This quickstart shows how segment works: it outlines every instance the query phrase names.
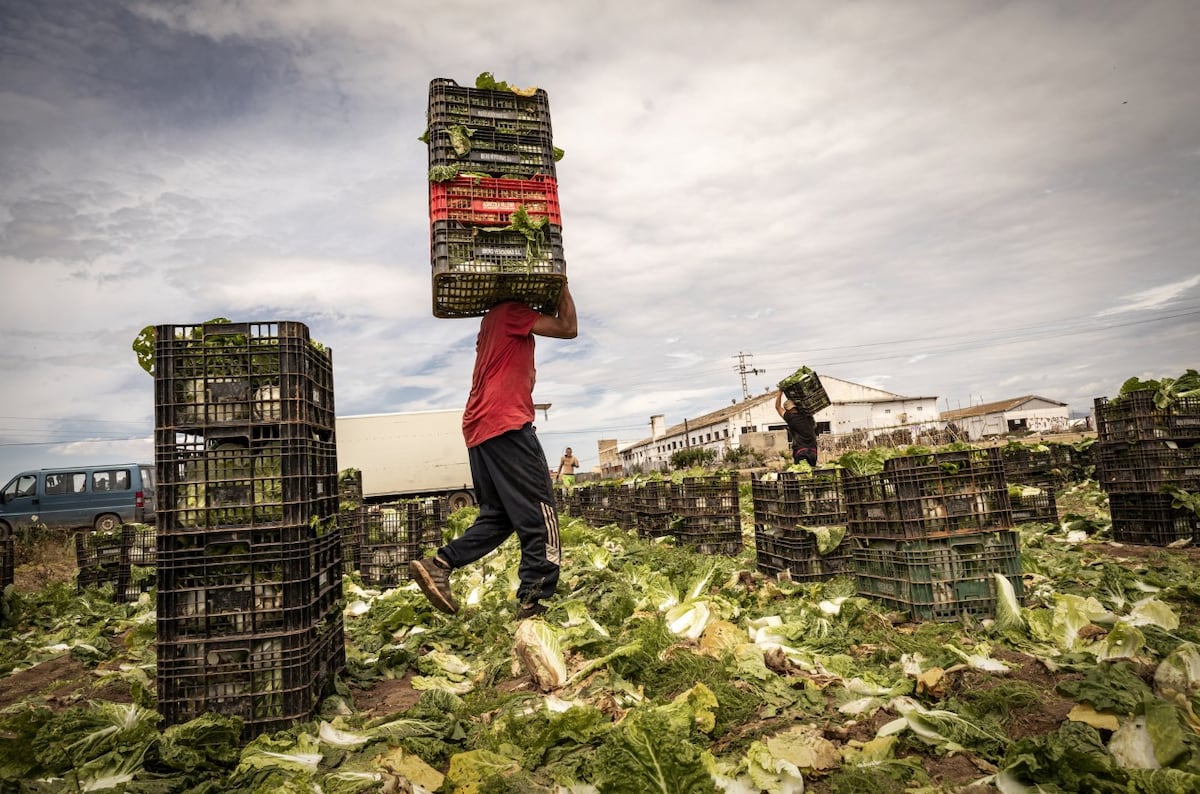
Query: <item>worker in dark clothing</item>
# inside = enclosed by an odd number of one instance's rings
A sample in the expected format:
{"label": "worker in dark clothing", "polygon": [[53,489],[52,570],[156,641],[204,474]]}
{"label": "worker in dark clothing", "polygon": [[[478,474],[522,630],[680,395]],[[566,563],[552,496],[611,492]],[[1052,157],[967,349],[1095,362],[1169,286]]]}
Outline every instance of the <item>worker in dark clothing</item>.
{"label": "worker in dark clothing", "polygon": [[577,311],[567,284],[563,284],[554,316],[543,314],[517,301],[502,302],[488,310],[481,322],[471,387],[463,417],[463,432],[480,513],[466,532],[439,548],[434,556],[410,561],[410,575],[435,608],[452,615],[460,609],[450,586],[449,574],[490,554],[514,533],[519,537],[521,553],[517,594],[520,605],[517,617],[523,619],[546,612],[544,601],[554,594],[560,573],[560,540],[555,496],[545,454],[533,426],[534,408],[532,396],[535,380],[535,336],[571,339],[577,336]]}
{"label": "worker in dark clothing", "polygon": [[787,425],[789,442],[792,451],[793,463],[797,464],[803,459],[811,466],[816,466],[818,457],[816,424],[813,416],[803,411],[790,400],[785,401],[782,391],[777,393],[775,406],[777,411]]}

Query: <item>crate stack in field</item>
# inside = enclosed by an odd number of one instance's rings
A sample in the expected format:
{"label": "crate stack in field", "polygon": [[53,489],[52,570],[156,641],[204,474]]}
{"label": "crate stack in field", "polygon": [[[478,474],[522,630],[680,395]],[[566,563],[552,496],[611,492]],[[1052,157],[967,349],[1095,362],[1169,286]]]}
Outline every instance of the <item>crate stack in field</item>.
{"label": "crate stack in field", "polygon": [[6,528],[0,528],[0,590],[14,583],[15,569],[15,535]]}
{"label": "crate stack in field", "polygon": [[1155,404],[1155,391],[1140,389],[1114,398],[1096,398],[1094,406],[1098,440],[1094,446],[1097,480],[1109,496],[1113,539],[1121,542],[1164,546],[1179,540],[1200,540],[1200,516],[1186,507],[1173,507],[1174,497],[1163,491],[1164,487],[1172,487],[1193,494],[1200,492],[1200,397],[1179,397],[1161,409]]}
{"label": "crate stack in field", "polygon": [[848,533],[854,544],[854,566],[858,594],[872,598],[890,608],[908,613],[914,621],[993,617],[999,584],[993,578],[996,573],[1008,580],[1018,600],[1023,595],[1019,535],[1014,529],[1006,480],[999,448],[933,453],[887,459],[881,474],[842,474]]}
{"label": "crate stack in field", "polygon": [[671,480],[645,480],[636,482],[633,493],[633,509],[635,514],[636,530],[639,537],[650,540],[672,535],[673,506],[677,487]]}
{"label": "crate stack in field", "polygon": [[434,317],[449,318],[482,316],[496,302],[514,298],[546,313],[553,313],[565,278],[562,231],[549,104],[546,92],[540,89],[524,92],[464,87],[449,79],[439,78],[430,82],[427,115],[427,133]]}
{"label": "crate stack in field", "polygon": [[357,568],[357,557],[363,531],[365,518],[361,471],[353,468],[348,468],[339,472],[338,479],[339,510],[338,525],[341,536],[343,564],[343,573],[352,574]]}
{"label": "crate stack in field", "polygon": [[157,494],[157,702],[166,724],[182,723],[209,711],[242,718],[246,736],[287,727],[314,714],[331,679],[345,664],[341,603],[342,552],[337,522],[338,498],[331,353],[310,338],[307,326],[296,321],[157,326],[154,363]]}
{"label": "crate stack in field", "polygon": [[121,525],[112,530],[81,529],[74,534],[77,570],[76,581],[79,592],[108,584],[113,586],[115,599],[123,601],[136,601],[142,593],[150,591],[155,583],[156,543],[156,527],[144,524],[133,523]]}
{"label": "crate stack in field", "polygon": [[358,572],[365,586],[379,588],[395,587],[409,581],[408,562],[426,556],[426,551],[440,546],[449,511],[445,497],[428,497],[359,507],[354,522],[359,534],[355,545],[353,566]]}
{"label": "crate stack in field", "polygon": [[816,469],[810,474],[789,471],[753,475],[751,482],[757,569],[775,576],[799,582],[819,581],[838,575],[852,573],[852,545],[846,536],[846,512],[842,495],[840,469]]}
{"label": "crate stack in field", "polygon": [[680,547],[688,548],[703,554],[736,556],[743,551],[743,539],[739,501],[739,480],[735,473],[717,473],[683,478],[673,492],[671,533]]}

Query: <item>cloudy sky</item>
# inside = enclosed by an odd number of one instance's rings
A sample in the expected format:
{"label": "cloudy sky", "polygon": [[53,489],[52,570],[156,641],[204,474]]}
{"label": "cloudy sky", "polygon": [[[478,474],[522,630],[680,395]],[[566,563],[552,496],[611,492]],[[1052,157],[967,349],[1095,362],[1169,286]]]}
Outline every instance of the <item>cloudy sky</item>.
{"label": "cloudy sky", "polygon": [[942,410],[1030,394],[1062,400],[1081,413],[1130,377],[1171,377],[1200,362],[1200,2],[1018,0],[831,2],[820,0],[534,2],[254,0],[6,0],[0,6],[0,480],[25,467],[152,459],[153,388],[129,347],[142,326],[226,317],[239,321],[300,320],[334,352],[338,415],[462,407],[468,389],[477,321],[435,319],[431,312],[424,115],[430,78],[445,76],[470,85],[480,72],[549,92],[556,146],[567,270],[581,316],[578,340],[540,340],[537,401],[553,404],[538,426],[551,461],[569,444],[590,467],[601,437],[630,443],[647,436],[652,413],[675,423],[743,397],[737,355],[746,353],[748,391],[761,393],[800,365],[909,396],[937,396]]}

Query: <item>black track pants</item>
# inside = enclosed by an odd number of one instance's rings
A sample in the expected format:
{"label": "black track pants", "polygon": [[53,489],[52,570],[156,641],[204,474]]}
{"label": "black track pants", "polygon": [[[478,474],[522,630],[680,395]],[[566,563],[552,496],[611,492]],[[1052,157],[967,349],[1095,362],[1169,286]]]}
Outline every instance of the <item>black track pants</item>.
{"label": "black track pants", "polygon": [[439,554],[454,568],[465,566],[492,552],[515,531],[521,546],[518,598],[524,603],[549,597],[554,593],[559,577],[561,555],[557,514],[553,488],[544,452],[531,425],[504,433],[468,450],[474,488],[480,511],[478,518],[466,532],[440,549]]}

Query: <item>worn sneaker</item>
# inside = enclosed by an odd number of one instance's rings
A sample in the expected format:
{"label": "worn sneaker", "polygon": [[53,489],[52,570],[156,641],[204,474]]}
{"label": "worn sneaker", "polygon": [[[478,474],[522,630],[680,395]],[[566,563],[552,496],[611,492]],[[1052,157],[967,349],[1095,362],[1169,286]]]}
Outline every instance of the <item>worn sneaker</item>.
{"label": "worn sneaker", "polygon": [[451,614],[457,613],[459,607],[452,594],[449,580],[450,568],[437,557],[409,561],[409,568],[411,576],[434,607],[441,611]]}
{"label": "worn sneaker", "polygon": [[547,611],[547,607],[541,603],[536,601],[531,603],[523,604],[520,607],[516,617],[517,620],[522,620],[542,614]]}

